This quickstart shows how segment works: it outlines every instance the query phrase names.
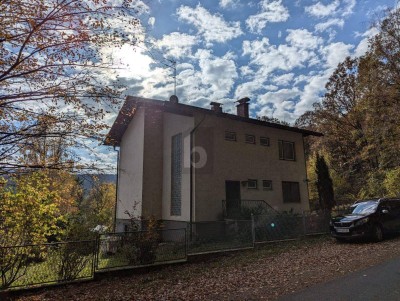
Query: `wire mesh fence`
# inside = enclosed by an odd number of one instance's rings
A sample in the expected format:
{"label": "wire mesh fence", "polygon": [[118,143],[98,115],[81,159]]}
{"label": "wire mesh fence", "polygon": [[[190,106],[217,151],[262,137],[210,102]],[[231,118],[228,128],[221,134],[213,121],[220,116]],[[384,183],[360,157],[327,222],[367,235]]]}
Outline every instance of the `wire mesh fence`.
{"label": "wire mesh fence", "polygon": [[188,253],[192,254],[225,250],[253,247],[252,228],[252,220],[227,220],[225,221],[197,222],[188,225],[189,229],[188,230],[189,234]]}
{"label": "wire mesh fence", "polygon": [[298,238],[302,236],[314,234],[321,234],[329,232],[330,211],[311,211],[309,212],[304,212],[300,214],[296,213],[277,213],[265,215],[257,215],[253,216],[254,232],[254,238],[255,242],[263,242],[285,240]]}
{"label": "wire mesh fence", "polygon": [[121,268],[145,266],[162,263],[166,263],[176,261],[186,260],[187,256],[186,239],[186,228],[181,229],[164,229],[111,233],[101,234],[98,240],[98,244],[96,260],[96,270],[102,270]]}
{"label": "wire mesh fence", "polygon": [[331,217],[331,212],[327,210],[321,210],[319,211],[307,211],[303,212],[304,226],[304,234],[307,235],[317,234],[328,233],[329,231],[329,224]]}
{"label": "wire mesh fence", "polygon": [[330,212],[314,211],[300,214],[271,212],[263,215],[251,215],[251,220],[230,220],[188,223],[181,221],[163,221],[161,229],[142,227],[146,230],[127,232],[107,233],[98,235],[98,240],[61,242],[48,244],[0,247],[0,290],[15,288],[42,286],[54,283],[62,283],[85,279],[93,279],[95,271],[131,268],[185,261],[188,255],[242,249],[253,247],[254,243],[294,239],[311,234],[329,233]]}
{"label": "wire mesh fence", "polygon": [[1,276],[0,289],[21,288],[39,286],[55,283],[62,283],[85,279],[92,279],[94,275],[94,258],[96,243],[93,239],[89,241],[79,241],[61,242],[45,244],[0,247],[0,274]]}

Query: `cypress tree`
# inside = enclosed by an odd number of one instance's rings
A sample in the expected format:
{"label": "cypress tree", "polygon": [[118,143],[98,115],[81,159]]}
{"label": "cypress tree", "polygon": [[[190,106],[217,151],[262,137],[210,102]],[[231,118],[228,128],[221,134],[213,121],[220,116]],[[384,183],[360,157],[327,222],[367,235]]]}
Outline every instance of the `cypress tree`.
{"label": "cypress tree", "polygon": [[319,199],[321,209],[327,209],[331,210],[335,204],[333,186],[332,180],[330,176],[329,169],[323,156],[317,154],[316,159],[316,163],[315,170],[317,177],[316,183]]}

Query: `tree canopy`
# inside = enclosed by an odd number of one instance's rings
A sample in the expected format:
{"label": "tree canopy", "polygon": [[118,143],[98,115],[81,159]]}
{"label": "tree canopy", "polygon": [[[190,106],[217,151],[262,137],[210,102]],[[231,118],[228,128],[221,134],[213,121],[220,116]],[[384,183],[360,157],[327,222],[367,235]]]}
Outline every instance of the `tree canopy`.
{"label": "tree canopy", "polygon": [[396,194],[391,183],[398,175],[398,168],[400,164],[400,121],[397,115],[400,108],[400,30],[400,9],[388,13],[386,17],[376,24],[379,30],[378,34],[370,39],[368,51],[364,56],[357,58],[347,58],[344,62],[340,63],[330,78],[326,86],[327,91],[321,102],[315,103],[313,109],[302,116],[297,120],[296,125],[322,132],[325,137],[309,140],[310,153],[322,150],[327,156],[331,168],[334,172],[335,193],[338,199],[351,199],[369,197],[378,197]]}
{"label": "tree canopy", "polygon": [[119,101],[120,87],[105,80],[105,74],[113,69],[113,60],[104,54],[103,49],[121,46],[125,44],[136,45],[139,32],[139,21],[136,16],[141,8],[136,6],[138,2],[131,0],[83,0],[0,0],[0,173],[16,172],[20,169],[33,168],[63,168],[62,164],[47,161],[25,162],[22,154],[27,146],[31,145],[32,139],[44,138],[55,139],[63,139],[68,147],[78,147],[79,138],[90,138],[97,137],[100,131],[105,128],[105,124],[98,121],[103,117],[109,107]]}

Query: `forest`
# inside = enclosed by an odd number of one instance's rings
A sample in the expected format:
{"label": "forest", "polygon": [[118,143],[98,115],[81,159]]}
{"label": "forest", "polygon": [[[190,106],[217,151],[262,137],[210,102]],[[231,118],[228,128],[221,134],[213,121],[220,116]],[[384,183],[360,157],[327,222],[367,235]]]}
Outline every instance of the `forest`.
{"label": "forest", "polygon": [[367,53],[360,57],[349,57],[339,64],[326,85],[326,92],[321,101],[314,104],[312,110],[305,112],[296,122],[296,126],[318,131],[325,135],[321,138],[311,138],[307,139],[308,173],[310,200],[313,205],[318,207],[319,194],[318,179],[316,172],[317,161],[323,160],[329,169],[327,180],[331,180],[333,184],[334,201],[338,204],[352,202],[358,199],[377,197],[394,197],[400,195],[400,142],[399,138],[400,130],[399,112],[400,108],[400,9],[389,11],[385,18],[373,25],[379,30],[378,34],[370,39]]}

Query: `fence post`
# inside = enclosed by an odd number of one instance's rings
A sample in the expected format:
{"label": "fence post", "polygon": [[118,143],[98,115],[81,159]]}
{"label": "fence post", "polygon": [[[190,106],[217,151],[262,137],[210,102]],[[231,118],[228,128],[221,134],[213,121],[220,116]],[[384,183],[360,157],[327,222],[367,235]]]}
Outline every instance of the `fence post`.
{"label": "fence post", "polygon": [[251,213],[251,217],[252,237],[253,249],[255,245],[255,226],[254,217],[253,213]]}
{"label": "fence post", "polygon": [[305,217],[305,211],[303,211],[302,213],[303,229],[303,233],[305,237],[307,234],[306,222]]}

